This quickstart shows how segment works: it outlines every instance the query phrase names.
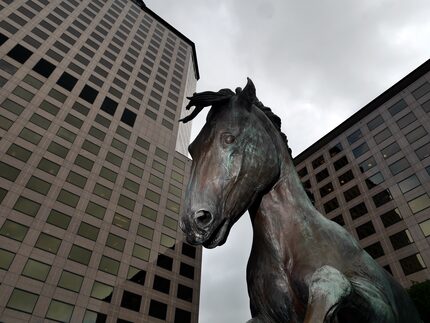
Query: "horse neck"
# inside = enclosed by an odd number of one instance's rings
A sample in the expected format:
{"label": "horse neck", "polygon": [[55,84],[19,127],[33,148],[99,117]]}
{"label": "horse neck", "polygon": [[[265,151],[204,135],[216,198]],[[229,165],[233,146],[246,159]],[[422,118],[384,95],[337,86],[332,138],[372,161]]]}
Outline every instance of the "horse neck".
{"label": "horse neck", "polygon": [[303,234],[310,217],[315,215],[315,211],[306,194],[296,172],[292,161],[285,147],[279,150],[282,155],[280,159],[280,174],[278,180],[268,192],[261,197],[261,201],[250,210],[250,214],[254,233],[254,244],[260,244],[268,248],[282,257],[289,251],[284,249],[290,244],[283,243],[288,239],[295,239],[298,235]]}

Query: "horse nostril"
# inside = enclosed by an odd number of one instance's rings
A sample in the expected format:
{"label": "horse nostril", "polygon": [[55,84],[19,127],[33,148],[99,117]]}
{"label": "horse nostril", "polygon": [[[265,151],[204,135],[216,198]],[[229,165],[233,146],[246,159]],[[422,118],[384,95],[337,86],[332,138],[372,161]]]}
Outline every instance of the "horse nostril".
{"label": "horse nostril", "polygon": [[199,228],[204,228],[208,226],[212,221],[213,219],[213,217],[211,213],[205,210],[200,210],[194,213],[194,220],[196,224]]}

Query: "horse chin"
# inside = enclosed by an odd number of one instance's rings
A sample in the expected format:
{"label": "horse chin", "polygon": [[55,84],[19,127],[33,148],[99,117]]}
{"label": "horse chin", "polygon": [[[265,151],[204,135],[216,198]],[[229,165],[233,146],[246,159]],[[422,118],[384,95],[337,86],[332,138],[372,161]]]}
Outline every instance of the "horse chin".
{"label": "horse chin", "polygon": [[218,246],[219,246],[223,245],[226,241],[230,230],[230,222],[227,218],[223,220],[222,221],[207,239],[203,242],[203,246],[208,249],[212,249]]}

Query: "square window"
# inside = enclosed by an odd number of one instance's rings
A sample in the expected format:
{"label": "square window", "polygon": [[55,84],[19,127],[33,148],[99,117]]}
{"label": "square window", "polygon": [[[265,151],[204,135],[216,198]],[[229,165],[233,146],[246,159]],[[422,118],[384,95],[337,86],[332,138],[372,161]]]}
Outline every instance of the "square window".
{"label": "square window", "polygon": [[135,243],[134,246],[133,250],[132,255],[137,258],[145,261],[149,261],[150,253],[150,249]]}
{"label": "square window", "polygon": [[131,220],[128,218],[124,216],[117,213],[115,213],[112,224],[123,229],[128,231],[128,228],[129,230]]}
{"label": "square window", "polygon": [[110,199],[112,194],[112,190],[109,188],[103,185],[96,183],[93,192],[94,194],[108,200]]}
{"label": "square window", "polygon": [[398,183],[399,187],[403,194],[415,188],[421,184],[419,180],[416,175],[413,175],[405,179]]}
{"label": "square window", "polygon": [[116,130],[116,133],[123,137],[127,139],[129,139],[131,135],[131,132],[128,130],[120,126],[118,126]]}
{"label": "square window", "polygon": [[155,274],[153,284],[153,289],[161,292],[167,294],[169,294],[170,290],[170,280],[159,276]]}
{"label": "square window", "polygon": [[6,220],[0,229],[0,235],[22,242],[24,239],[27,233],[29,228],[28,227],[18,223],[10,220]]}
{"label": "square window", "polygon": [[113,100],[108,97],[106,97],[103,102],[101,106],[101,110],[102,110],[109,114],[113,116],[114,115],[117,108],[118,104],[117,102]]}
{"label": "square window", "polygon": [[22,275],[28,277],[44,282],[46,279],[49,273],[51,266],[38,261],[32,259],[28,259],[28,260],[22,271]]}
{"label": "square window", "polygon": [[149,240],[151,240],[153,239],[153,235],[154,231],[153,229],[145,225],[141,224],[139,224],[137,232],[138,235]]}
{"label": "square window", "polygon": [[68,153],[69,149],[53,141],[48,147],[48,151],[64,159],[65,159]]}
{"label": "square window", "polygon": [[182,254],[192,258],[195,259],[196,253],[196,247],[190,245],[184,242],[183,241],[182,248]]}
{"label": "square window", "polygon": [[118,200],[118,205],[119,205],[133,212],[135,207],[135,200],[133,200],[121,194]]}
{"label": "square window", "polygon": [[42,136],[31,130],[25,127],[24,127],[20,133],[19,136],[20,137],[27,141],[36,145],[39,143],[42,138]]}
{"label": "square window", "polygon": [[191,312],[176,308],[175,311],[175,318],[174,323],[191,323]]}
{"label": "square window", "polygon": [[19,63],[24,64],[30,57],[33,53],[33,52],[22,46],[18,44],[10,50],[7,55],[12,58],[19,62]]}
{"label": "square window", "polygon": [[376,232],[371,220],[357,227],[356,230],[358,237],[360,240],[365,238],[375,233]]}
{"label": "square window", "polygon": [[68,227],[71,220],[71,217],[63,213],[53,209],[50,213],[46,221],[46,222],[63,229],[66,230]]}
{"label": "square window", "polygon": [[430,197],[426,193],[412,200],[408,201],[408,204],[413,214],[415,214],[430,207]]}
{"label": "square window", "polygon": [[83,281],[84,277],[68,271],[63,270],[63,271],[59,280],[58,285],[58,286],[78,293],[80,291]]}
{"label": "square window", "polygon": [[394,104],[390,107],[389,106],[388,110],[390,113],[392,117],[401,111],[405,108],[407,107],[407,106],[406,102],[402,99],[399,100],[399,101]]}
{"label": "square window", "polygon": [[86,184],[87,180],[87,178],[75,172],[71,171],[70,171],[66,179],[66,181],[80,188],[84,188]]}
{"label": "square window", "polygon": [[381,220],[385,228],[386,228],[396,223],[400,222],[403,218],[398,209],[397,208],[392,210],[391,210],[380,215]]}
{"label": "square window", "polygon": [[128,271],[127,278],[129,280],[143,286],[145,282],[146,274],[146,272],[145,271],[132,266],[130,266]]}
{"label": "square window", "polygon": [[[87,310],[86,310],[83,323],[105,323],[107,320],[107,315],[102,313],[95,312]],[[117,323],[120,323],[118,318]]]}
{"label": "square window", "polygon": [[177,297],[180,299],[190,302],[192,302],[193,294],[193,289],[189,287],[185,286],[181,284],[178,284]]}
{"label": "square window", "polygon": [[121,117],[121,121],[132,127],[133,127],[137,116],[137,114],[127,109],[125,109]]}
{"label": "square window", "polygon": [[414,242],[410,233],[407,229],[390,236],[389,238],[394,250],[397,250],[402,248]]}
{"label": "square window", "polygon": [[36,216],[41,206],[41,204],[29,199],[22,196],[20,196],[15,203],[13,207],[13,209],[29,216],[34,217]]}
{"label": "square window", "polygon": [[79,95],[79,97],[92,104],[95,100],[98,94],[98,91],[86,84]]}
{"label": "square window", "polygon": [[0,249],[0,269],[7,270],[8,270],[14,259],[15,255],[14,253],[3,249]]}
{"label": "square window", "polygon": [[24,148],[18,145],[14,144],[12,144],[9,148],[6,153],[11,156],[15,158],[24,162],[27,162],[30,157],[32,153],[31,151]]}
{"label": "square window", "polygon": [[364,202],[362,202],[353,207],[349,209],[350,214],[352,219],[354,220],[362,216],[368,212],[367,208]]}
{"label": "square window", "polygon": [[42,232],[39,236],[35,245],[38,248],[54,254],[57,254],[61,244],[61,239],[59,239],[55,237]]}
{"label": "square window", "polygon": [[62,322],[70,322],[74,308],[74,306],[73,305],[58,301],[54,299],[53,299],[50,304],[48,310],[46,314],[46,318]]}
{"label": "square window", "polygon": [[173,259],[170,257],[163,254],[159,254],[157,260],[157,266],[158,266],[167,270],[171,271],[173,266]]}
{"label": "square window", "polygon": [[66,117],[64,121],[80,130],[81,126],[82,128],[83,123],[84,122],[80,119],[76,117],[69,113]]}
{"label": "square window", "polygon": [[368,151],[369,151],[369,148],[366,142],[365,142],[358,146],[352,150],[354,157],[357,158],[359,157]]}
{"label": "square window", "polygon": [[49,62],[42,58],[38,61],[38,62],[33,68],[34,71],[47,78],[50,76],[55,69],[56,68],[55,65]]}
{"label": "square window", "polygon": [[422,270],[426,268],[426,266],[420,254],[418,252],[417,254],[409,256],[399,260],[401,266],[405,275],[409,275]]}
{"label": "square window", "polygon": [[54,116],[56,116],[58,113],[60,109],[55,105],[45,100],[42,102],[39,107],[43,110],[49,113]]}
{"label": "square window", "polygon": [[379,172],[376,173],[365,180],[367,186],[369,190],[377,186],[383,182],[384,182],[384,178],[382,174]]}
{"label": "square window", "polygon": [[78,203],[80,198],[79,196],[64,189],[62,189],[58,195],[57,197],[57,201],[61,202],[74,208],[76,207]]}
{"label": "square window", "polygon": [[351,134],[352,135],[347,136],[347,139],[349,143],[349,144],[353,145],[352,144],[362,137],[362,134],[360,129],[357,130]]}
{"label": "square window", "polygon": [[26,187],[34,191],[46,196],[50,189],[51,185],[51,184],[37,177],[33,176],[31,176],[26,185]]}
{"label": "square window", "polygon": [[109,233],[106,243],[106,245],[114,249],[122,252],[124,249],[126,241],[125,239],[121,237],[111,233]]}
{"label": "square window", "polygon": [[181,275],[188,278],[193,279],[194,279],[194,267],[185,263],[181,262],[180,265],[180,275]]}
{"label": "square window", "polygon": [[91,241],[96,241],[99,233],[99,228],[84,222],[81,222],[81,223],[77,232],[77,234],[88,239],[93,240]]}
{"label": "square window", "polygon": [[68,258],[69,259],[82,264],[84,265],[88,265],[90,261],[92,252],[89,250],[79,246],[75,245],[73,245],[69,253]]}
{"label": "square window", "polygon": [[35,294],[22,290],[15,288],[12,293],[10,297],[6,306],[9,308],[31,314],[32,313],[37,302],[39,296]]}
{"label": "square window", "polygon": [[106,212],[106,208],[98,204],[91,201],[90,200],[85,211],[86,213],[95,217],[99,219],[103,219]]}
{"label": "square window", "polygon": [[393,176],[397,174],[410,167],[410,165],[407,159],[405,158],[401,158],[388,166]]}
{"label": "square window", "polygon": [[119,270],[120,262],[111,258],[103,255],[100,261],[98,269],[107,273],[109,273],[113,275],[117,275]]}
{"label": "square window", "polygon": [[387,203],[393,199],[388,189],[386,189],[377,194],[373,196],[372,197],[373,200],[376,207],[379,207]]}
{"label": "square window", "polygon": [[77,156],[74,162],[77,165],[89,171],[91,171],[92,168],[95,162],[81,155],[77,155]]}
{"label": "square window", "polygon": [[110,303],[110,302],[112,298],[113,291],[113,287],[103,283],[96,281],[95,281],[93,285],[91,293],[91,297]]}
{"label": "square window", "polygon": [[13,182],[14,182],[20,173],[20,170],[14,167],[0,161],[0,176]]}
{"label": "square window", "polygon": [[377,242],[375,243],[364,248],[364,249],[372,258],[376,259],[384,255],[385,254],[382,245],[379,243],[381,242]]}
{"label": "square window", "polygon": [[336,197],[333,198],[324,204],[324,210],[326,214],[327,214],[331,212],[339,207],[339,205],[338,201]]}
{"label": "square window", "polygon": [[150,304],[149,312],[149,316],[151,316],[159,319],[164,320],[166,319],[167,311],[167,305],[163,303],[151,299]]}
{"label": "square window", "polygon": [[134,311],[139,312],[141,304],[142,298],[142,296],[128,291],[124,291],[123,294],[121,302],[121,307],[123,307]]}

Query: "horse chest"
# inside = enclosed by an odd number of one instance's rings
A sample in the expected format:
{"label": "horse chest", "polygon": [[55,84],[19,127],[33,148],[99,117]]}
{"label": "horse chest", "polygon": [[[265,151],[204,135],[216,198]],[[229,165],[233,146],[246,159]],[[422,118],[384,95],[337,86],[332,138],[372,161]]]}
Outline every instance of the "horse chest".
{"label": "horse chest", "polygon": [[292,284],[294,284],[282,268],[270,261],[260,259],[257,266],[251,264],[251,258],[247,273],[248,289],[253,317],[258,316],[264,322],[302,322],[304,315],[304,309],[302,305],[303,302],[296,297],[296,293],[292,289]]}

